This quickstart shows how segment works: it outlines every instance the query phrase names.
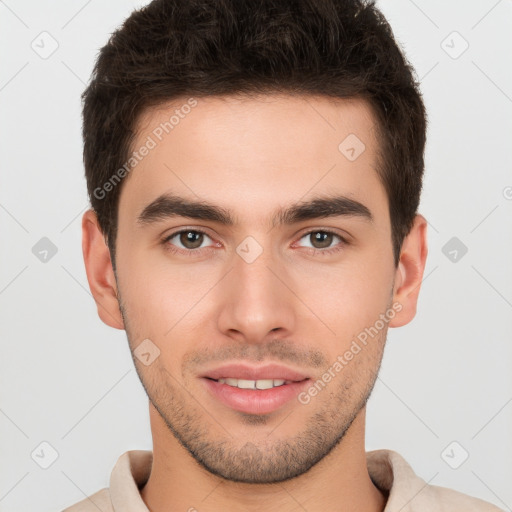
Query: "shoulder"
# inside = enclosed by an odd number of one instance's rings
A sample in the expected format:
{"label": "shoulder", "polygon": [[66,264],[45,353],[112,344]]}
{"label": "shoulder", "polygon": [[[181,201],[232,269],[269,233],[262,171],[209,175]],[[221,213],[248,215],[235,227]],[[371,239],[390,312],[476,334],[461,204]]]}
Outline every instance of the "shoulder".
{"label": "shoulder", "polygon": [[374,484],[384,493],[388,495],[388,500],[384,512],[428,512],[432,511],[441,512],[503,512],[503,510],[478,498],[441,486],[431,485],[414,473],[413,469],[399,453],[391,450],[376,450],[367,453],[367,460],[368,470]]}
{"label": "shoulder", "polygon": [[441,511],[460,512],[472,511],[473,512],[503,512],[503,510],[492,504],[475,497],[465,494],[455,490],[439,486],[431,485],[427,485],[425,492],[425,500],[429,503],[436,504],[436,509]]}
{"label": "shoulder", "polygon": [[99,509],[102,512],[114,512],[111,501],[109,489],[105,488],[92,495],[63,510],[62,512],[98,512]]}
{"label": "shoulder", "polygon": [[92,495],[63,510],[62,512],[107,512],[122,511],[126,509],[126,504],[128,503],[142,510],[146,510],[138,489],[143,487],[149,476],[152,464],[152,451],[146,450],[131,450],[125,452],[120,456],[115,464],[110,477],[109,487],[104,488]]}

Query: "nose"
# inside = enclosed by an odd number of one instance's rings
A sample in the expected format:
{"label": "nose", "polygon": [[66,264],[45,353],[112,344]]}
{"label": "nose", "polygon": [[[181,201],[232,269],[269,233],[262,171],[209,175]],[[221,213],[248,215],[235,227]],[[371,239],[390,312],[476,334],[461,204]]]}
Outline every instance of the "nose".
{"label": "nose", "polygon": [[289,280],[284,263],[271,255],[270,251],[265,251],[251,263],[245,260],[237,254],[233,257],[233,268],[226,277],[220,292],[219,303],[218,327],[223,334],[242,342],[252,344],[264,343],[274,336],[287,337],[294,332],[297,316],[297,302],[290,287]]}

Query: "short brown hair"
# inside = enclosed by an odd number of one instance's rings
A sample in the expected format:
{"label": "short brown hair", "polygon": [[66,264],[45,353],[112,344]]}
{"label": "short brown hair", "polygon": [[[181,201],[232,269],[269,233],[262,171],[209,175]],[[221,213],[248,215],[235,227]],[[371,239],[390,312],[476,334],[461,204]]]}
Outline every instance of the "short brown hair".
{"label": "short brown hair", "polygon": [[381,155],[378,172],[388,197],[394,259],[397,266],[403,239],[410,231],[418,207],[422,185],[427,120],[424,106],[414,72],[395,40],[390,26],[371,0],[155,0],[131,14],[100,51],[90,83],[83,94],[83,119],[84,161],[89,197],[108,245],[115,267],[115,246],[119,198],[122,186],[103,187],[128,159],[140,116],[149,107],[165,103],[179,97],[282,93],[323,95],[338,98],[362,98],[370,104],[376,117]]}

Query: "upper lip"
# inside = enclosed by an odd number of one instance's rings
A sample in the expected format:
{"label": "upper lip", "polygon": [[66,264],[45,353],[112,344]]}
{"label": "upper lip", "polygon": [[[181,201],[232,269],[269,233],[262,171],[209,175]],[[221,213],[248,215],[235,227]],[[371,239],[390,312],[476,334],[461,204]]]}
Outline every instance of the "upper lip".
{"label": "upper lip", "polygon": [[249,380],[280,379],[291,381],[301,381],[309,377],[302,373],[281,365],[275,364],[269,364],[257,367],[246,364],[227,364],[206,372],[201,376],[216,380],[223,378],[231,378]]}

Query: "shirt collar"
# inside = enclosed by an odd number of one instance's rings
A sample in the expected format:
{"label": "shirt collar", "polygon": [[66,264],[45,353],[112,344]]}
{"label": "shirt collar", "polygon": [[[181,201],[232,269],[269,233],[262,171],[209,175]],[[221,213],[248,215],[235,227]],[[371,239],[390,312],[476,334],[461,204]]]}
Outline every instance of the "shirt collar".
{"label": "shirt collar", "polygon": [[[384,512],[390,512],[396,510],[403,512],[413,512],[411,503],[414,498],[427,485],[424,480],[417,476],[403,457],[396,452],[389,450],[375,450],[366,453],[368,472],[373,482],[388,498]],[[146,450],[131,450],[122,454],[113,468],[110,480],[110,495],[114,512],[149,512],[140,495],[140,490],[148,480],[151,470],[153,455],[152,451]]]}

